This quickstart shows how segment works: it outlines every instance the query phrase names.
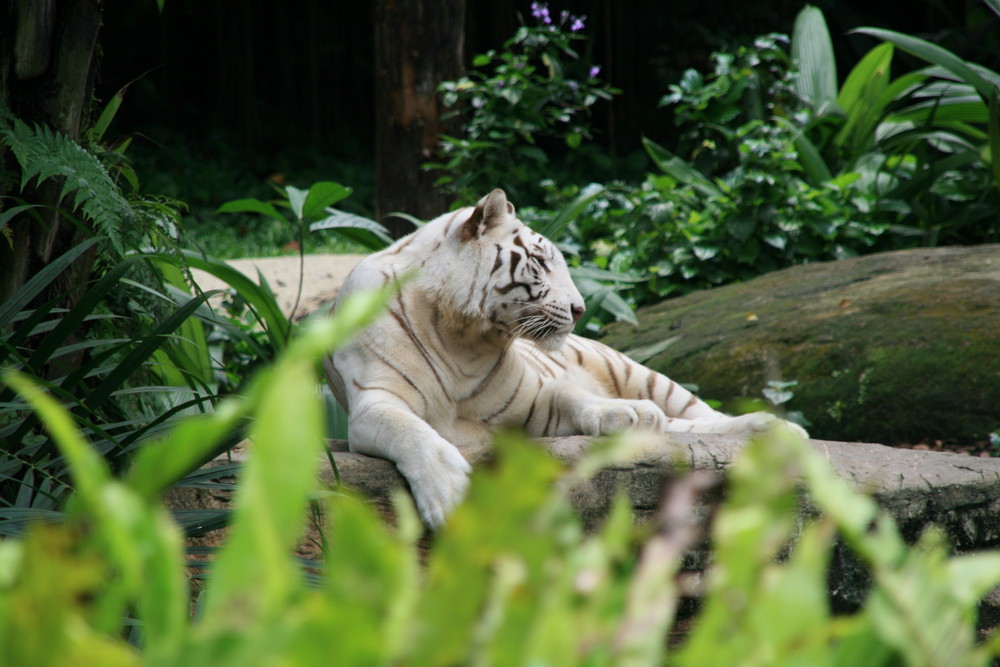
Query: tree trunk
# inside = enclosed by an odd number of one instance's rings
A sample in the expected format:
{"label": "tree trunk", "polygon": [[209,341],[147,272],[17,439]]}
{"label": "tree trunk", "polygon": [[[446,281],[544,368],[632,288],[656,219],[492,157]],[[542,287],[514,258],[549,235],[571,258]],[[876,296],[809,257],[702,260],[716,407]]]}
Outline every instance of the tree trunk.
{"label": "tree trunk", "polygon": [[[15,0],[0,10],[0,102],[28,124],[43,125],[78,141],[91,102],[97,65],[96,50],[101,21],[101,0]],[[41,205],[42,223],[23,213],[8,224],[9,237],[0,236],[0,302],[4,301],[50,261],[83,239],[72,223],[61,218],[55,210],[60,188],[54,180],[21,193],[19,168],[7,149],[0,147],[0,168],[5,172],[0,181],[0,196],[19,196],[31,203]],[[83,256],[64,272],[48,293],[41,295],[42,300],[47,300],[83,283],[89,278],[94,257],[92,253]],[[0,200],[0,210],[10,205],[8,200]]]}
{"label": "tree trunk", "polygon": [[440,117],[443,108],[435,89],[441,81],[457,79],[463,71],[465,0],[377,0],[375,10],[376,92],[376,215],[396,238],[412,230],[410,223],[398,218],[385,218],[393,212],[404,212],[422,219],[428,219],[447,211],[449,201],[434,184],[437,175],[420,167],[423,163],[433,160],[437,152],[440,132],[446,131]]}

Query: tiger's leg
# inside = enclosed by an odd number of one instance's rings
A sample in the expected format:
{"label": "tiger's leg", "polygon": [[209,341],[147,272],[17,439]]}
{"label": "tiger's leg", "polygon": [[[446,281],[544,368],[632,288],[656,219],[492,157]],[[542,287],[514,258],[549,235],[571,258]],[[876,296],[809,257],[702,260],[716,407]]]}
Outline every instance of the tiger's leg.
{"label": "tiger's leg", "polygon": [[441,524],[453,507],[459,503],[467,490],[471,468],[457,448],[441,436],[402,401],[388,392],[375,389],[355,394],[350,413],[349,436],[351,450],[361,453],[391,460],[408,482],[419,512],[426,525],[434,529]]}
{"label": "tiger's leg", "polygon": [[550,428],[540,435],[555,436],[576,434],[593,435],[603,435],[633,428],[665,432],[680,432],[734,434],[750,434],[768,431],[782,425],[786,426],[803,437],[808,437],[804,430],[769,413],[761,412],[732,417],[716,411],[699,400],[705,409],[699,411],[700,416],[692,419],[667,416],[660,406],[648,399],[632,399],[610,398],[590,392],[575,383],[565,380],[556,380],[548,387],[551,399],[557,411],[557,417],[553,422],[556,428]]}
{"label": "tiger's leg", "polygon": [[[633,427],[646,427],[661,431],[734,434],[747,434],[767,431],[783,424],[803,437],[808,437],[804,430],[769,413],[761,412],[732,417],[714,409],[678,383],[636,362],[619,352],[598,342],[574,337],[570,339],[569,349],[577,354],[566,354],[563,361],[579,360],[578,364],[568,369],[566,378],[551,386],[553,400],[564,408],[562,412],[574,416],[577,433],[602,434]],[[588,377],[597,381],[601,389],[592,392],[585,389]],[[588,357],[599,362],[584,364]]]}
{"label": "tiger's leg", "polygon": [[588,390],[585,383],[575,382],[567,378],[549,380],[539,394],[539,399],[551,406],[542,429],[534,435],[544,436],[583,435],[603,435],[631,428],[638,428],[659,431],[667,430],[667,417],[656,404],[648,400],[635,400],[607,397]]}

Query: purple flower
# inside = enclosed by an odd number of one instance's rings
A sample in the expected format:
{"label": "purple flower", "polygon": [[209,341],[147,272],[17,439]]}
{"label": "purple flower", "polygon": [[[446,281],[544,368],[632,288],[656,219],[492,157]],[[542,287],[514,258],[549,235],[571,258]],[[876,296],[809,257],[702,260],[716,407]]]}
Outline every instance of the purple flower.
{"label": "purple flower", "polygon": [[596,65],[589,68],[588,74],[589,78],[593,79],[600,75],[601,67]]}
{"label": "purple flower", "polygon": [[547,25],[551,24],[551,19],[548,7],[548,3],[532,2],[530,7],[533,17],[539,20],[544,24]]}
{"label": "purple flower", "polygon": [[585,27],[585,23],[586,15],[578,17],[573,17],[573,21],[570,27],[570,32],[578,32]]}

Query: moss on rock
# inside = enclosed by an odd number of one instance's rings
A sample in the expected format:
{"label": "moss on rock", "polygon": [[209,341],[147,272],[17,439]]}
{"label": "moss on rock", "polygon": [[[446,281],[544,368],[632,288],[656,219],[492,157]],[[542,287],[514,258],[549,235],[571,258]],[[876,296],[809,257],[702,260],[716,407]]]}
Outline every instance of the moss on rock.
{"label": "moss on rock", "polygon": [[759,398],[768,380],[799,380],[788,409],[801,410],[812,423],[811,434],[826,439],[894,443],[931,438],[979,439],[1000,427],[1000,244],[962,248],[922,249],[879,254],[855,259],[793,267],[738,284],[692,294],[639,310],[640,327],[618,324],[608,328],[602,341],[625,351],[674,337],[676,341],[645,364],[679,381],[697,384],[703,397],[723,400],[724,408],[734,410],[742,398]]}

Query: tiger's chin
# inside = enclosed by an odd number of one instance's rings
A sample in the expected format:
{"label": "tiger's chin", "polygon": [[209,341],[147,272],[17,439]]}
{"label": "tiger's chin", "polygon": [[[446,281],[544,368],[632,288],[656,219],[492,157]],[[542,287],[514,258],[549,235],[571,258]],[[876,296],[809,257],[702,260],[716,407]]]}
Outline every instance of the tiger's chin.
{"label": "tiger's chin", "polygon": [[567,330],[558,330],[554,329],[547,332],[541,332],[525,337],[530,340],[539,348],[547,352],[555,352],[563,346],[570,335],[571,331]]}

